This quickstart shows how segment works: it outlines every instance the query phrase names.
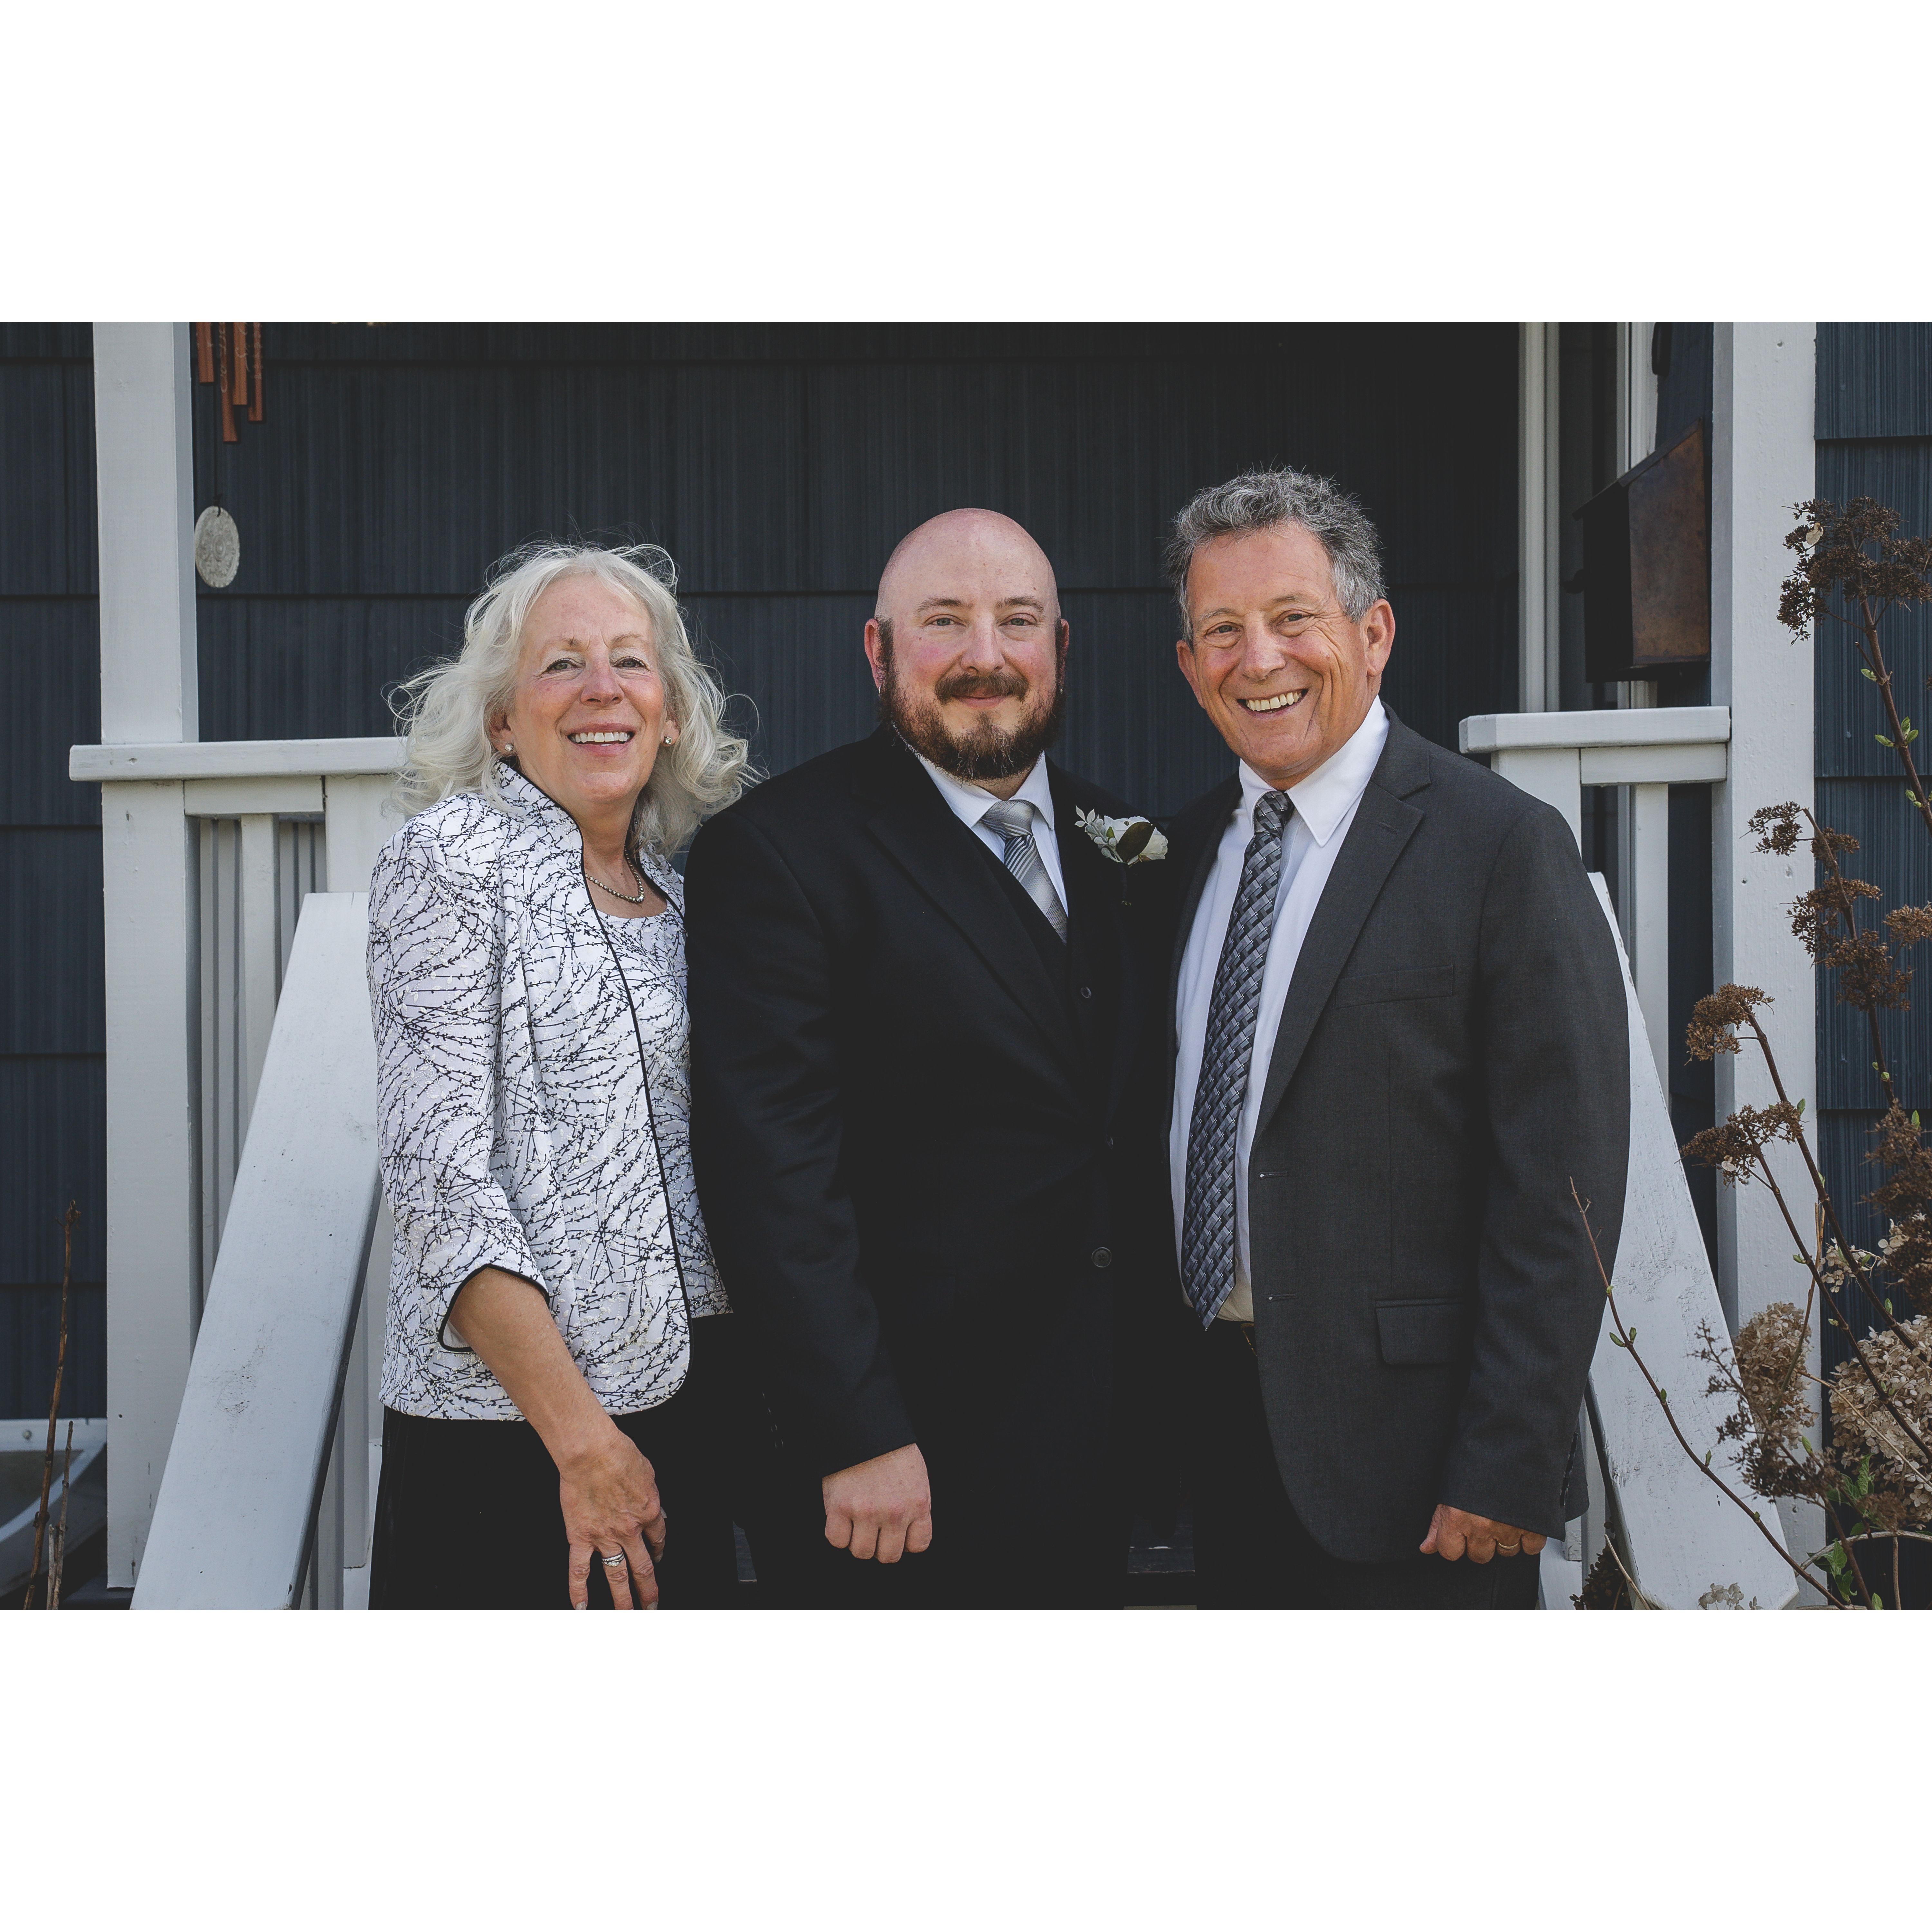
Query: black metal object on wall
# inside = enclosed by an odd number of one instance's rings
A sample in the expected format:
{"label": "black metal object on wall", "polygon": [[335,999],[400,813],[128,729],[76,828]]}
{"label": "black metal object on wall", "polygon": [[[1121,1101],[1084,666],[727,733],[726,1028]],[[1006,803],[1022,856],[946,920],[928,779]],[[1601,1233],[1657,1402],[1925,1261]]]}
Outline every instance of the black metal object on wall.
{"label": "black metal object on wall", "polygon": [[1655,451],[1594,496],[1576,513],[1584,526],[1585,677],[1593,682],[1658,678],[1708,661],[1711,647],[1708,454],[1701,418],[1672,444]]}

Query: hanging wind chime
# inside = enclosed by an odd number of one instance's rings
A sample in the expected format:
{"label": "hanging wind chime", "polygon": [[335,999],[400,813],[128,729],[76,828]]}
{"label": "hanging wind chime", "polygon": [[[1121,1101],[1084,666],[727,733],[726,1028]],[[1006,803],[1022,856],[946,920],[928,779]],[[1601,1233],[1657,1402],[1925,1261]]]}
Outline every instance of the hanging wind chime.
{"label": "hanging wind chime", "polygon": [[[218,387],[222,442],[231,445],[240,440],[236,411],[245,410],[248,421],[256,424],[265,421],[262,326],[259,323],[196,323],[194,326],[196,374],[200,383]],[[196,573],[212,588],[225,588],[235,580],[240,564],[240,534],[233,518],[220,503],[218,481],[215,502],[199,514],[194,529],[194,546]]]}

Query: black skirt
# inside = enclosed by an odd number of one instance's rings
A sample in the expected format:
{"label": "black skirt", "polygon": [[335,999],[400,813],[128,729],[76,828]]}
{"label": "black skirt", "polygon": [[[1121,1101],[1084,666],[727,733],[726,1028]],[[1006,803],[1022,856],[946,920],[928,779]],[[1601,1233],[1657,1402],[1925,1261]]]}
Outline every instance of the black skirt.
{"label": "black skirt", "polygon": [[[370,1609],[568,1609],[568,1548],[560,1502],[558,1471],[534,1428],[525,1420],[452,1420],[406,1415],[385,1408],[378,1498],[370,1559]],[[668,1526],[666,1552],[656,1568],[662,1608],[734,1606],[738,1592],[733,1497],[760,1408],[745,1382],[729,1315],[694,1321],[689,1373],[678,1392],[656,1408],[613,1419],[652,1464]],[[592,1558],[589,1586],[591,1608],[613,1607],[603,1566]]]}

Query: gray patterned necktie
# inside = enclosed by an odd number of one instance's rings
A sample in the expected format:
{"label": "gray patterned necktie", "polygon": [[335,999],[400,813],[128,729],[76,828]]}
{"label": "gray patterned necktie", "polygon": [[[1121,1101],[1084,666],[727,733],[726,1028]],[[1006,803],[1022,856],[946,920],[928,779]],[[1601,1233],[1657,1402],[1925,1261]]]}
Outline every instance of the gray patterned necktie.
{"label": "gray patterned necktie", "polygon": [[1286,791],[1269,790],[1258,800],[1238,884],[1213,985],[1208,1022],[1190,1125],[1182,1235],[1182,1279],[1185,1292],[1205,1328],[1211,1323],[1234,1288],[1235,1276],[1235,1151],[1255,1039],[1259,996],[1272,934],[1282,856],[1282,830],[1293,806]]}
{"label": "gray patterned necktie", "polygon": [[982,815],[981,823],[992,828],[1004,839],[1004,864],[1064,942],[1067,934],[1068,918],[1038,851],[1031,827],[1036,808],[1024,800],[995,801]]}

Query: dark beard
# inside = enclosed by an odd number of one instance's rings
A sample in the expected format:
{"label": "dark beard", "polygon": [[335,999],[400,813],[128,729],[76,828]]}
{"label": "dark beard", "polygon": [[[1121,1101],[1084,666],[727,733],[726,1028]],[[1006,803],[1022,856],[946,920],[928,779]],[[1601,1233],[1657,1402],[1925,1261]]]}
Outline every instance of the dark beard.
{"label": "dark beard", "polygon": [[889,639],[881,637],[884,674],[878,692],[878,716],[931,763],[964,782],[1000,781],[1024,773],[1060,735],[1065,710],[1065,648],[1057,652],[1054,691],[1050,703],[1032,710],[1010,732],[985,721],[963,736],[953,735],[943,722],[938,704],[950,698],[972,695],[1020,695],[1024,687],[1013,674],[956,674],[939,682],[933,700],[917,704],[899,686]]}

